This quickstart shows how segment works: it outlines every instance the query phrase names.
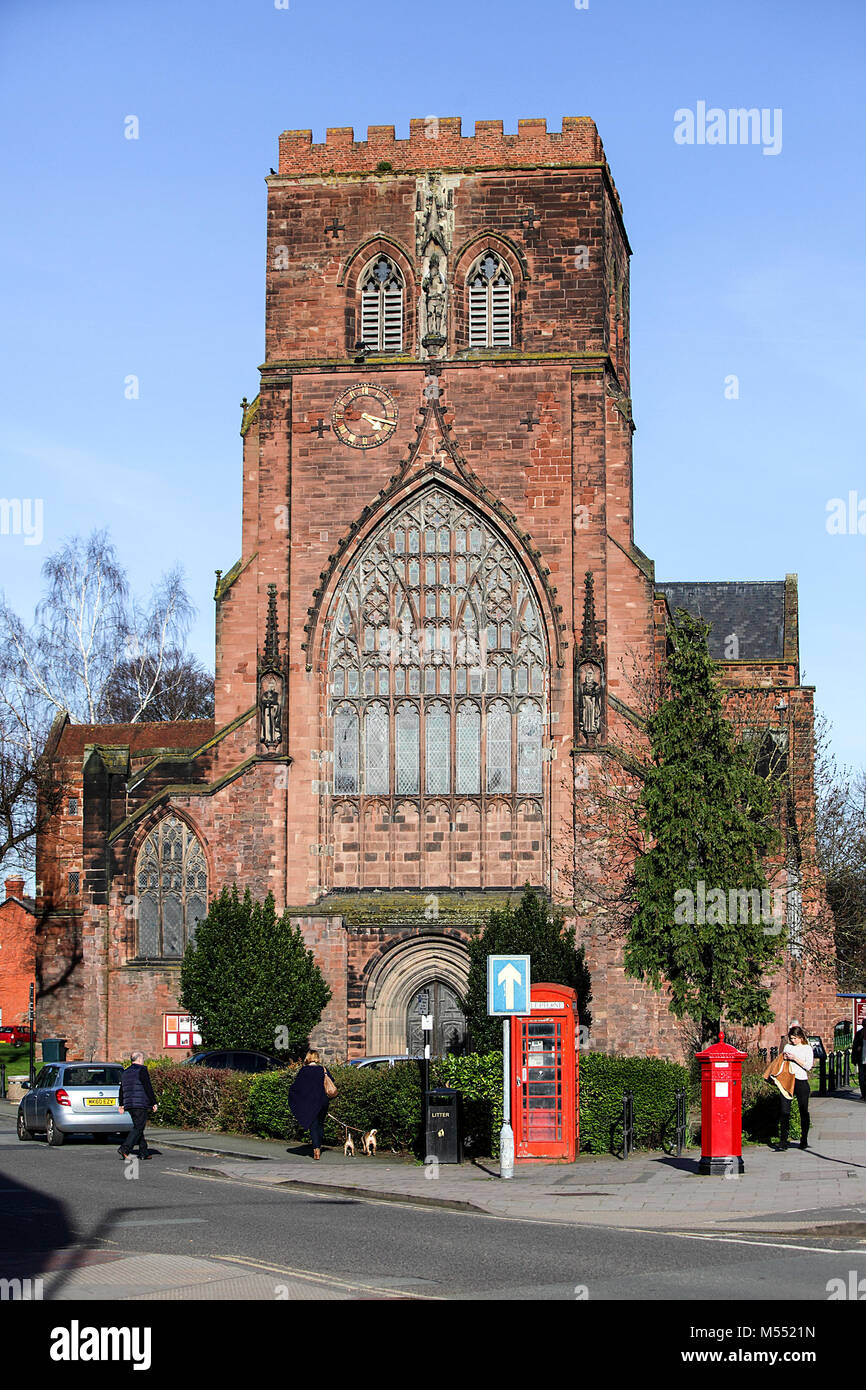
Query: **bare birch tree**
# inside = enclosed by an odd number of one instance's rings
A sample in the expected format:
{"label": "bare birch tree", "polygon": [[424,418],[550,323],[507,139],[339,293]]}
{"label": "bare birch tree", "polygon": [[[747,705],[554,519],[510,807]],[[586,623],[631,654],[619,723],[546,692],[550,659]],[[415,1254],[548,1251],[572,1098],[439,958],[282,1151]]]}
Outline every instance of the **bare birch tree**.
{"label": "bare birch tree", "polygon": [[46,587],[30,627],[4,602],[0,602],[0,863],[29,867],[41,800],[49,811],[58,792],[40,758],[54,717],[67,713],[74,723],[94,724],[208,717],[213,711],[213,682],[200,663],[184,649],[194,612],[178,567],[163,575],[146,602],[132,597],[126,574],[105,531],[96,531],[86,541],[74,536],[46,561],[43,570]]}

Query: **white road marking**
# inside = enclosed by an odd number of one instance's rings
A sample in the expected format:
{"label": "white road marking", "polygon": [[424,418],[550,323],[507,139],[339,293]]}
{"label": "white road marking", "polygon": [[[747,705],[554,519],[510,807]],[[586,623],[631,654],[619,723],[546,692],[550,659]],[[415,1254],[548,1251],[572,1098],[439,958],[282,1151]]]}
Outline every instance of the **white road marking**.
{"label": "white road marking", "polygon": [[161,1225],[192,1224],[207,1224],[207,1219],[203,1218],[154,1218],[150,1219],[120,1220],[117,1224],[117,1229],[125,1229],[133,1227]]}

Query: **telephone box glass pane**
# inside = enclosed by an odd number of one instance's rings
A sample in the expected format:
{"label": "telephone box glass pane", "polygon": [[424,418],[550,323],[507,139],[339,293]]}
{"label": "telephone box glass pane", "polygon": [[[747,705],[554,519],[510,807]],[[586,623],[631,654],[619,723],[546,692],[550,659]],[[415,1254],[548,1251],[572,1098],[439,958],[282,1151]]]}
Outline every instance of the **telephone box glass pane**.
{"label": "telephone box glass pane", "polygon": [[562,1140],[562,1022],[554,1020],[525,1021],[521,1026],[521,1065],[523,1080],[521,1099],[524,1137],[529,1144]]}

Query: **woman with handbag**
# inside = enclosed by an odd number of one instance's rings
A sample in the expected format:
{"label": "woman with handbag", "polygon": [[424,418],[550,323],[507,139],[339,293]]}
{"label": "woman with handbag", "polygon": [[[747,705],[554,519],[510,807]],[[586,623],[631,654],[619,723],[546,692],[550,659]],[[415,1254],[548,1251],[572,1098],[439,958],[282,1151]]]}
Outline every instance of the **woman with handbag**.
{"label": "woman with handbag", "polygon": [[[783,1050],[783,1055],[794,1075],[793,1097],[797,1100],[800,1115],[801,1135],[799,1147],[804,1150],[808,1148],[807,1138],[810,1122],[808,1105],[810,1094],[809,1074],[814,1064],[814,1053],[802,1028],[793,1024],[789,1030],[788,1041]],[[779,1150],[785,1151],[787,1147],[792,1098],[782,1098]]]}
{"label": "woman with handbag", "polygon": [[337,1094],[337,1087],[327,1070],[322,1064],[318,1051],[309,1050],[303,1064],[289,1091],[289,1106],[299,1125],[310,1131],[314,1160],[320,1160],[323,1140],[324,1125],[329,1103]]}

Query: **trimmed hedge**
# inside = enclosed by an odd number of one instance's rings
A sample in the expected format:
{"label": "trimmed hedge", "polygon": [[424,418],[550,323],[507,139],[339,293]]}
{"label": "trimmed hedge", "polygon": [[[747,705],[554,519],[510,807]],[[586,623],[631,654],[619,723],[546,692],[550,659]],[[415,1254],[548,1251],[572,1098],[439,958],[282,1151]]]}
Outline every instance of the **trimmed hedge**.
{"label": "trimmed hedge", "polygon": [[[298,1067],[273,1072],[246,1074],[161,1062],[149,1064],[158,1105],[156,1124],[245,1133],[295,1142],[308,1142],[308,1135],[298,1127],[288,1107],[288,1091]],[[675,1124],[675,1091],[688,1083],[687,1068],[654,1059],[582,1053],[580,1057],[580,1148],[596,1153],[616,1152],[621,1146],[621,1102],[623,1090],[632,1089],[635,1097],[635,1140],[638,1147],[671,1147]],[[340,1120],[358,1130],[377,1128],[379,1148],[423,1156],[421,1067],[409,1062],[386,1069],[329,1066],[340,1092],[331,1104],[324,1137],[329,1145],[343,1144],[344,1132],[334,1120]],[[431,1085],[455,1087],[463,1096],[464,1146],[471,1156],[497,1156],[502,1118],[502,1053],[439,1058],[431,1064]]]}
{"label": "trimmed hedge", "polygon": [[431,1084],[450,1087],[460,1091],[462,1095],[464,1146],[468,1155],[498,1157],[500,1136],[503,1119],[503,1061],[501,1051],[487,1054],[472,1054],[465,1056],[447,1056],[436,1060],[431,1067]]}
{"label": "trimmed hedge", "polygon": [[[582,1052],[580,1056],[580,1149],[594,1153],[619,1152],[622,1144],[622,1093],[628,1089],[634,1092],[635,1140],[637,1148],[672,1148],[676,1119],[676,1091],[684,1086],[691,1095],[691,1114],[700,1116],[700,1075],[697,1063],[690,1076],[687,1067],[657,1059]],[[309,1142],[307,1133],[298,1127],[288,1107],[288,1090],[297,1072],[297,1066],[274,1072],[246,1074],[158,1061],[149,1063],[158,1106],[156,1124],[257,1135],[299,1143]],[[387,1069],[330,1066],[340,1092],[331,1104],[324,1137],[329,1145],[341,1145],[345,1136],[336,1119],[362,1130],[377,1128],[379,1148],[423,1156],[421,1066],[409,1062]],[[471,1156],[497,1156],[502,1118],[502,1053],[439,1058],[431,1064],[431,1084],[456,1088],[463,1095],[464,1147]],[[743,1069],[743,1138],[759,1143],[778,1134],[780,1113],[779,1092],[761,1078],[764,1063],[750,1055]],[[796,1103],[792,1106],[790,1140],[800,1139],[799,1115]]]}
{"label": "trimmed hedge", "polygon": [[626,1090],[634,1093],[634,1135],[636,1147],[659,1149],[672,1147],[675,1138],[676,1116],[676,1091],[685,1087],[688,1096],[689,1073],[685,1066],[653,1058],[611,1056],[605,1053],[580,1053],[579,1066],[580,1098],[579,1108],[581,1149],[600,1154],[620,1151],[622,1144],[622,1096]]}

